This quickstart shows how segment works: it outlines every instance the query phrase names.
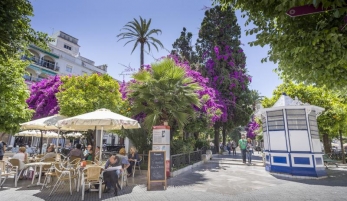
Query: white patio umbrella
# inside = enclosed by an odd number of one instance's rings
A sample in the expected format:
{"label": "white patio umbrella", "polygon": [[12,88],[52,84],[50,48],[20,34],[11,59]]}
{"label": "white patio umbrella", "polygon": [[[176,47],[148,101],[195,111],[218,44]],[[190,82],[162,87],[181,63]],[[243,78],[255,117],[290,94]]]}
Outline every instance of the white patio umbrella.
{"label": "white patio umbrella", "polygon": [[[60,127],[59,129],[56,125],[57,121],[67,118],[65,116],[59,115],[54,115],[52,116],[51,116],[35,120],[27,122],[20,124],[22,130],[31,130],[29,129],[36,130],[40,130],[41,134],[41,139],[43,134],[42,131],[43,130],[58,130],[58,137],[59,139]],[[42,152],[42,138],[40,141],[40,152]]]}
{"label": "white patio umbrella", "polygon": [[[69,118],[61,120],[57,122],[57,126],[67,129],[71,128],[71,129],[83,131],[90,129],[101,128],[100,147],[102,147],[103,131],[106,130],[119,130],[123,128],[126,129],[137,129],[141,127],[137,120],[132,119],[113,112],[107,109],[99,109],[95,111]],[[102,150],[100,150],[100,161],[102,158]]]}
{"label": "white patio umbrella", "polygon": [[73,132],[65,134],[65,137],[71,137],[78,138],[82,136],[83,134],[79,132]]}
{"label": "white patio umbrella", "polygon": [[[32,137],[32,143],[33,141],[33,137],[41,137],[41,131],[37,130],[25,130],[27,131],[22,131],[14,135],[14,136],[19,137],[19,136],[26,137]],[[58,133],[50,131],[42,133],[42,136],[41,141],[43,137],[44,138],[47,138],[47,142],[48,144],[48,139],[51,138],[57,138],[59,137]]]}
{"label": "white patio umbrella", "polygon": [[73,137],[74,139],[73,140],[73,144],[72,142],[73,146],[75,142],[75,138],[79,138],[83,136],[83,134],[79,132],[73,132],[65,134],[65,137],[71,137],[69,138]]}

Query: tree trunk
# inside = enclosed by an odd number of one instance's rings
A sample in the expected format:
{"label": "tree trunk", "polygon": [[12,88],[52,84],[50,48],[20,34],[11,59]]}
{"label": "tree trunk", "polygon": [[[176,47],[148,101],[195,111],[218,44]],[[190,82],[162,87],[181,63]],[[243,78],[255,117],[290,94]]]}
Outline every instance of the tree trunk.
{"label": "tree trunk", "polygon": [[144,43],[141,43],[140,50],[141,51],[140,54],[140,68],[141,70],[145,67],[143,66],[144,64]]}
{"label": "tree trunk", "polygon": [[195,140],[198,140],[199,136],[199,132],[195,132],[193,133]]}
{"label": "tree trunk", "polygon": [[346,162],[344,149],[343,144],[342,132],[343,131],[339,130],[340,143],[341,147],[342,161],[343,164],[347,163]]}
{"label": "tree trunk", "polygon": [[217,123],[215,123],[214,128],[214,132],[215,136],[214,137],[214,141],[215,149],[216,153],[219,153],[219,139],[220,129],[220,125]]}
{"label": "tree trunk", "polygon": [[224,125],[222,129],[223,141],[223,146],[227,145],[226,144],[226,126]]}
{"label": "tree trunk", "polygon": [[330,141],[329,136],[328,134],[323,134],[323,144],[325,153],[327,154],[331,153],[331,145]]}

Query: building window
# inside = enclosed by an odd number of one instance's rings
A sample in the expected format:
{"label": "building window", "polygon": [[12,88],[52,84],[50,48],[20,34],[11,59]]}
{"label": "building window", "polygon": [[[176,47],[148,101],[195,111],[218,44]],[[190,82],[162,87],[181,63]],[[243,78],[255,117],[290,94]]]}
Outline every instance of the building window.
{"label": "building window", "polygon": [[71,73],[72,73],[72,66],[67,65],[66,68],[66,72]]}
{"label": "building window", "polygon": [[69,46],[65,44],[64,43],[64,48],[70,50],[71,50],[73,49]]}
{"label": "building window", "polygon": [[277,111],[271,111],[267,112],[268,124],[268,130],[271,131],[285,130],[284,121],[283,110],[279,110]]}
{"label": "building window", "polygon": [[288,127],[289,130],[307,130],[306,114],[305,109],[290,109],[286,110],[286,111]]}
{"label": "building window", "polygon": [[311,111],[311,112],[308,117],[309,121],[309,126],[312,140],[313,139],[320,139],[319,136],[319,132],[317,122],[316,116],[316,112],[315,111]]}
{"label": "building window", "polygon": [[262,125],[263,132],[267,132],[267,127],[266,118],[263,116],[261,117]]}

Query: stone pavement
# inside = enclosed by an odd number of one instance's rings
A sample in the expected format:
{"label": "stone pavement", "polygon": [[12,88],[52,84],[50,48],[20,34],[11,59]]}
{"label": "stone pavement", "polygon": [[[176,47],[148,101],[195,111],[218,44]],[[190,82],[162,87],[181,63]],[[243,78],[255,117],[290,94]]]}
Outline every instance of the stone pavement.
{"label": "stone pavement", "polygon": [[[168,190],[162,190],[158,185],[152,191],[147,191],[146,186],[146,172],[142,170],[142,175],[137,172],[135,178],[129,178],[129,186],[122,190],[119,196],[115,197],[110,193],[102,195],[102,200],[158,200],[162,201],[206,200],[210,201],[225,200],[264,200],[268,201],[289,200],[347,200],[347,168],[330,168],[328,171],[329,177],[325,179],[289,179],[271,175],[265,171],[263,167],[256,165],[249,166],[241,163],[239,159],[240,155],[234,156],[224,155],[222,156],[214,157],[211,161],[189,172],[184,173],[168,180]],[[68,192],[67,184],[64,188],[59,189],[53,196],[48,197],[50,189],[45,189],[41,192],[38,187],[26,188],[25,185],[28,181],[19,181],[18,186],[25,186],[21,188],[8,188],[13,186],[13,179],[8,179],[3,190],[0,190],[0,200],[9,200],[13,201],[20,200],[30,201],[47,200],[53,201],[58,200],[81,200],[81,194],[74,191],[72,197]],[[98,194],[93,192],[85,195],[85,200],[98,200]]]}

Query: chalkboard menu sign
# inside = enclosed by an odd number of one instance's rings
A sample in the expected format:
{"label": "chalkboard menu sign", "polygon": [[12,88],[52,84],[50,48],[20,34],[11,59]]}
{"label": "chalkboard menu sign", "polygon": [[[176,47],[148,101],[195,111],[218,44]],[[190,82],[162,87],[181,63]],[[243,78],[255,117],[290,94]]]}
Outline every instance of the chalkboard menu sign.
{"label": "chalkboard menu sign", "polygon": [[150,182],[163,182],[165,187],[166,187],[166,155],[165,151],[149,151],[148,168],[148,191],[150,188]]}

